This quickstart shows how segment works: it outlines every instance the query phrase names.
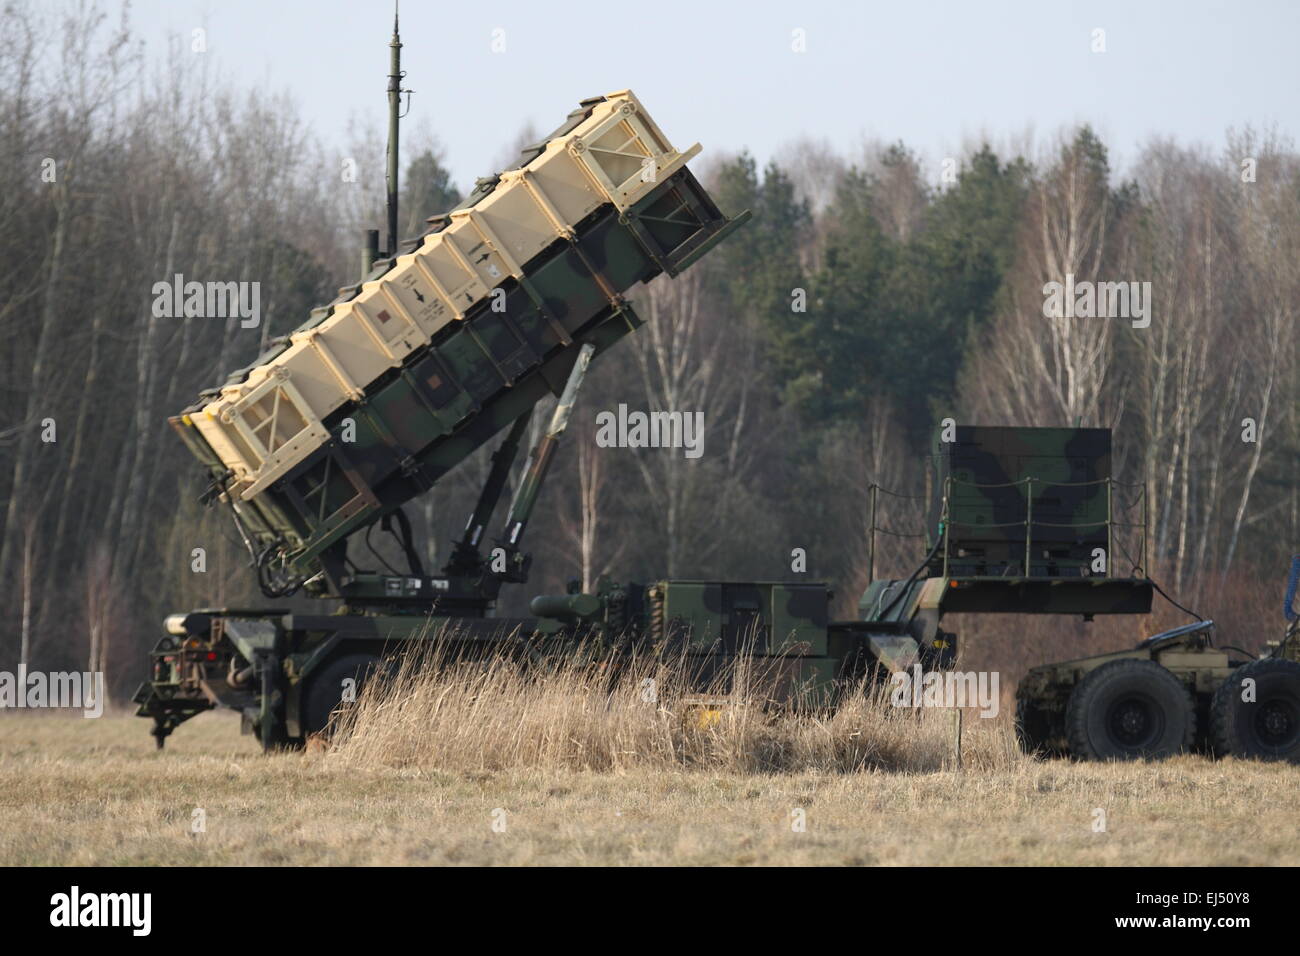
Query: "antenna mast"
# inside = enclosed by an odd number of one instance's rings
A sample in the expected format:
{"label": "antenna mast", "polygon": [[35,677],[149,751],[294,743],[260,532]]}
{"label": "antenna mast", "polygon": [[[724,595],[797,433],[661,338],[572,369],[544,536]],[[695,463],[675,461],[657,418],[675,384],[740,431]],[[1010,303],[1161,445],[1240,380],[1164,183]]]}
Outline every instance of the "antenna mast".
{"label": "antenna mast", "polygon": [[390,47],[390,71],[388,82],[389,125],[387,155],[387,218],[388,234],[386,255],[390,258],[396,257],[398,250],[398,177],[400,105],[402,72],[400,67],[401,45],[399,32],[397,3],[395,1],[394,27]]}

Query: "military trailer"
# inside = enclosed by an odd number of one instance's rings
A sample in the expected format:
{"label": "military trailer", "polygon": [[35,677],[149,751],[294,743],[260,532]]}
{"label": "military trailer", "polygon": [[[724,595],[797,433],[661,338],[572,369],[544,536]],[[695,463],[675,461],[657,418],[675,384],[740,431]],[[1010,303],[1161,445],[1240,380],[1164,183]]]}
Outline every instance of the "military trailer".
{"label": "military trailer", "polygon": [[[829,620],[831,590],[819,583],[660,580],[642,584],[601,581],[595,594],[538,595],[524,618],[494,616],[502,586],[527,582],[531,563],[522,540],[590,363],[642,324],[624,293],[662,274],[675,278],[749,217],[726,218],[685,164],[700,146],[678,151],[629,90],[587,99],[510,169],[483,180],[460,207],[430,219],[423,235],[401,244],[396,234],[396,157],[401,45],[395,27],[391,46],[388,243],[382,254],[373,231],[366,242],[364,278],[170,421],[206,475],[202,500],[229,512],[269,607],[198,609],[169,616],[135,700],[160,746],[179,724],[215,706],[236,709],[267,750],[302,746],[309,736],[326,732],[345,692],[412,647],[437,647],[441,661],[507,655],[525,665],[584,648],[643,651],[683,659],[699,688],[728,693],[739,662],[754,665],[774,706],[829,708],[871,675],[952,667],[958,639],[940,625],[947,613],[1132,614],[1150,611],[1153,589],[1140,555],[1120,574],[1115,554],[1138,523],[1117,507],[1108,430],[978,427],[944,423],[929,459],[925,557],[908,579],[871,581],[852,621]],[[1079,756],[1100,757],[1172,752],[1193,741],[1192,723],[1176,719],[1177,688],[1204,697],[1243,661],[1211,646],[1209,622],[1155,637],[1132,653],[1036,670],[1021,688],[1021,737],[1028,749],[1048,750],[1064,736]],[[426,571],[404,509],[495,436],[501,436],[477,501],[443,568]],[[1271,703],[1263,725],[1274,738],[1296,725],[1290,698],[1295,649],[1289,639],[1272,658],[1246,664]],[[518,480],[499,534],[488,530],[537,405],[550,395],[558,401]],[[376,531],[393,535],[408,567],[368,567],[358,548]],[[1215,697],[1227,750],[1247,754],[1248,713]],[[326,613],[303,613],[280,603],[297,593],[329,603]],[[1113,747],[1097,728],[1113,726],[1127,734]]]}
{"label": "military trailer", "polygon": [[[530,561],[520,542],[589,363],[642,323],[623,293],[661,274],[677,276],[749,217],[725,218],[685,164],[701,147],[677,151],[629,89],[585,100],[551,134],[525,150],[514,167],[483,180],[459,207],[429,220],[425,234],[401,245],[396,234],[396,169],[401,45],[396,22],[391,43],[388,244],[381,255],[373,232],[366,243],[366,275],[257,358],[169,421],[207,475],[202,500],[228,509],[265,597],[278,601],[296,593],[337,603],[332,613],[300,614],[286,607],[202,609],[170,616],[152,658],[150,678],[135,695],[139,715],[152,718],[159,747],[178,724],[216,705],[238,709],[266,748],[298,745],[323,729],[346,681],[432,633],[447,636],[453,655],[538,654],[537,621],[490,617],[502,585],[527,581]],[[425,571],[403,508],[495,435],[505,432],[468,523],[440,573]],[[539,400],[557,395],[555,412],[525,466],[499,537],[485,535]],[[365,568],[347,545],[365,542],[375,529],[395,536],[407,568]],[[431,619],[454,622],[454,628],[431,627]]]}

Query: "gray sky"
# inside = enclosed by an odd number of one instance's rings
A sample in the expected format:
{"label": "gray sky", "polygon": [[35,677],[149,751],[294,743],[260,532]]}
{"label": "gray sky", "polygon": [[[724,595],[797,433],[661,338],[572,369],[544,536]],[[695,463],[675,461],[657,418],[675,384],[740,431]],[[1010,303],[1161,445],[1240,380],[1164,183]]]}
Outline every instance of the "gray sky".
{"label": "gray sky", "polygon": [[[1120,2],[815,2],[811,0],[596,2],[420,2],[405,0],[402,11],[403,62],[414,97],[411,119],[434,130],[459,187],[493,170],[526,122],[547,132],[584,96],[631,87],[679,149],[700,140],[706,153],[748,148],[764,162],[784,143],[805,136],[829,141],[842,155],[855,159],[865,136],[904,141],[934,164],[984,133],[1000,144],[1032,130],[1040,143],[1072,123],[1091,121],[1123,167],[1153,134],[1220,147],[1228,126],[1273,127],[1290,138],[1300,131],[1300,2],[1283,0]],[[159,55],[168,36],[206,27],[209,56],[227,79],[290,93],[321,140],[345,143],[349,118],[382,123],[392,3],[319,0],[136,0],[131,19],[150,51]],[[1104,29],[1105,52],[1091,52],[1095,28]],[[804,30],[806,52],[793,52],[794,30]],[[493,31],[500,29],[506,49],[493,53]]]}

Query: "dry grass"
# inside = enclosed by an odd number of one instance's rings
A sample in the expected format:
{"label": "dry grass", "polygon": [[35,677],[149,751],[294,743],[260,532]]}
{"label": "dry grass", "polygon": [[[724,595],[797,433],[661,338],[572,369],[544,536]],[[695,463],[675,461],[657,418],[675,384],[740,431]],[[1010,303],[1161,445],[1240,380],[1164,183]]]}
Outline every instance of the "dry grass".
{"label": "dry grass", "polygon": [[[751,666],[716,677],[713,689],[733,688],[727,695],[704,695],[724,701],[707,719],[682,667],[649,660],[628,664],[614,680],[604,664],[577,656],[549,667],[545,673],[525,672],[505,661],[449,667],[417,655],[404,660],[394,675],[372,681],[356,705],[341,716],[338,744],[329,759],[354,767],[492,771],[524,768],[593,771],[682,770],[738,773],[848,773],[874,769],[903,772],[935,771],[953,764],[953,723],[951,711],[898,709],[890,706],[884,693],[859,691],[832,713],[791,713],[763,705],[772,695],[772,676]],[[972,769],[1007,769],[1022,760],[1004,722],[969,718],[964,722],[962,759]]]}
{"label": "dry grass", "polygon": [[[230,714],[206,714],[180,728],[162,753],[154,750],[146,722],[118,714],[95,720],[25,713],[0,716],[0,864],[312,865],[427,864],[995,864],[1300,864],[1300,840],[1289,826],[1300,768],[1186,757],[1159,764],[1088,765],[1028,760],[1012,748],[1008,718],[967,720],[964,770],[949,766],[950,718],[943,712],[901,717],[867,701],[828,717],[773,716],[744,703],[709,729],[692,726],[669,678],[655,703],[641,700],[639,679],[611,690],[598,674],[575,668],[529,683],[504,670],[454,672],[434,679],[399,673],[396,684],[365,695],[349,718],[350,736],[331,750],[263,757]],[[206,833],[190,834],[195,808],[206,813]],[[1098,808],[1105,813],[1105,832],[1094,831]]]}

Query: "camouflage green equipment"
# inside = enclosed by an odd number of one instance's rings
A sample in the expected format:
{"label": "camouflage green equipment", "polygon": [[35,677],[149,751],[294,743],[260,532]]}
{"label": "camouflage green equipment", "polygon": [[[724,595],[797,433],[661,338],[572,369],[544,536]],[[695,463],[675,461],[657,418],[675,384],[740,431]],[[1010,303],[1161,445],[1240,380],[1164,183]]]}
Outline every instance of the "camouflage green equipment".
{"label": "camouflage green equipment", "polygon": [[1110,435],[1107,429],[1022,428],[953,426],[950,441],[942,428],[936,435],[929,478],[931,484],[929,529],[946,535],[943,560],[947,574],[959,576],[1022,576],[1045,577],[1087,576],[1098,554],[1107,561],[1112,552],[1109,507],[1112,489]]}
{"label": "camouflage green equipment", "polygon": [[616,641],[619,637],[680,666],[687,681],[698,690],[718,694],[731,694],[740,678],[748,691],[765,693],[772,700],[799,706],[823,707],[832,704],[841,662],[830,655],[829,591],[825,584],[664,580],[645,585],[619,585],[602,578],[595,594],[544,595],[534,598],[529,608],[538,618],[538,632],[560,634],[582,624]]}
{"label": "camouflage green equipment", "polygon": [[737,673],[736,661],[742,658],[748,663],[743,673],[748,684],[771,698],[803,706],[830,705],[840,663],[829,655],[829,589],[823,584],[767,582],[662,581],[649,588],[647,636],[669,658],[685,658],[687,678],[697,686],[721,693],[732,692]]}
{"label": "camouflage green equipment", "polygon": [[1269,642],[1261,657],[1236,647],[1214,646],[1215,622],[1202,620],[1149,637],[1131,650],[1034,667],[1017,688],[1016,729],[1021,745],[1028,753],[1075,756],[1080,759],[1125,759],[1166,756],[1194,749],[1238,757],[1300,763],[1300,654],[1296,648],[1297,618],[1292,606],[1300,576],[1300,557],[1293,557],[1283,604],[1286,629],[1282,640]]}
{"label": "camouflage green equipment", "polygon": [[[1135,524],[1118,520],[1114,508],[1116,482],[1110,472],[1110,432],[1106,429],[959,426],[948,423],[937,429],[927,472],[927,556],[910,579],[871,581],[859,604],[863,638],[875,659],[891,671],[906,670],[918,662],[927,667],[944,667],[954,658],[956,636],[941,629],[940,620],[947,613],[1021,613],[1094,615],[1148,613],[1152,602],[1152,585],[1133,562],[1126,577],[1115,573],[1112,553],[1120,533]],[[871,529],[873,556],[876,506],[873,496]]]}
{"label": "camouflage green equipment", "polygon": [[[704,683],[738,657],[765,661],[772,672],[787,672],[786,698],[806,704],[827,704],[870,673],[950,669],[957,656],[957,636],[940,626],[948,613],[1026,613],[1083,615],[1148,613],[1154,588],[1134,565],[1127,576],[1114,575],[1108,554],[1118,528],[1128,527],[1112,513],[1109,430],[1099,429],[962,427],[943,440],[948,429],[939,429],[931,463],[926,555],[910,579],[871,581],[861,599],[857,621],[827,621],[827,586],[818,584],[664,581],[645,589],[638,632],[662,649],[682,647]],[[532,612],[565,621],[599,622],[610,602],[606,592],[534,600]]]}
{"label": "camouflage green equipment", "polygon": [[[311,597],[343,599],[339,615],[298,615],[282,609],[210,609],[172,616],[152,656],[151,679],[135,694],[139,715],[152,718],[159,745],[178,724],[213,705],[238,708],[267,748],[296,743],[323,729],[343,679],[363,675],[405,642],[446,633],[454,654],[529,653],[537,622],[488,618],[503,583],[526,581],[530,562],[520,542],[588,363],[641,323],[622,293],[663,273],[676,277],[749,216],[727,219],[685,165],[701,147],[676,150],[629,90],[584,100],[553,133],[526,149],[515,167],[481,181],[462,206],[430,220],[426,233],[399,250],[395,232],[397,130],[401,45],[395,21],[389,79],[389,244],[380,259],[374,232],[367,239],[367,276],[225,382],[170,422],[209,475],[204,500],[228,507],[266,596],[280,599],[302,590]],[[466,528],[440,575],[426,573],[401,506],[425,492],[494,435],[505,432]],[[536,403],[550,394],[561,398],[549,426],[529,459],[501,535],[489,543],[485,534]],[[360,571],[347,558],[348,539],[377,525],[398,538],[410,569],[407,574]],[[429,628],[431,614],[457,622],[449,629]]]}

